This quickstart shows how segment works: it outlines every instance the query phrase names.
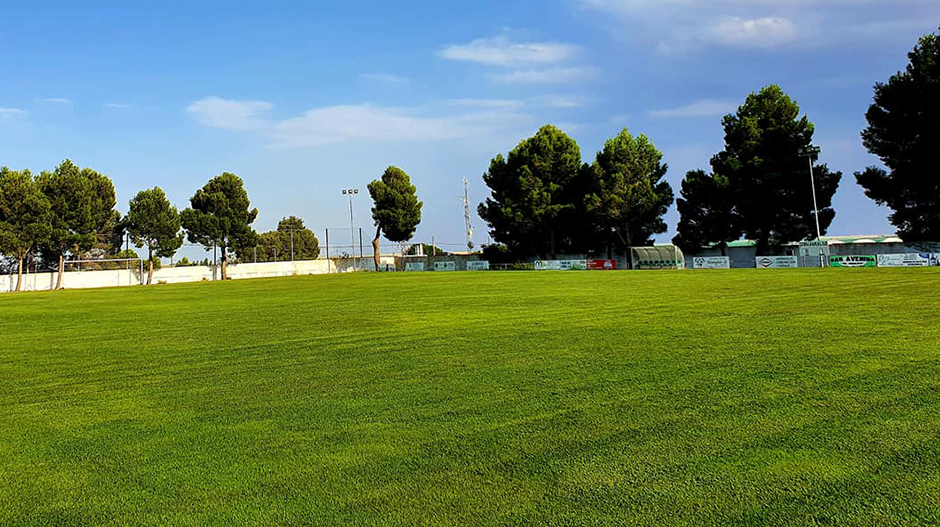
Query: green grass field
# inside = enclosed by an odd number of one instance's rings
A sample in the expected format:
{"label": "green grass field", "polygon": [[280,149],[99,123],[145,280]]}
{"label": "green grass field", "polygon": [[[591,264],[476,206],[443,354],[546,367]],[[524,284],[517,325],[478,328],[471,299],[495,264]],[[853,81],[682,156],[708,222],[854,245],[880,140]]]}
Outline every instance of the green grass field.
{"label": "green grass field", "polygon": [[710,272],[432,273],[308,277],[106,290],[0,295],[0,525],[35,525],[940,525],[940,274],[937,270],[830,270]]}

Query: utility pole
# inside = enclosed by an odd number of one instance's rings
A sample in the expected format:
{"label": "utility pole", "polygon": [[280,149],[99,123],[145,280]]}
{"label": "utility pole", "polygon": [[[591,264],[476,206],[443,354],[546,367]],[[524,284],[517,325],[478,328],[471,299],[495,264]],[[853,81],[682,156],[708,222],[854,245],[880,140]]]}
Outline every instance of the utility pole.
{"label": "utility pole", "polygon": [[[292,263],[294,260],[294,227],[292,226],[287,227],[290,234],[290,251],[291,257],[290,259]],[[278,229],[279,232],[284,232],[284,229]]]}
{"label": "utility pole", "polygon": [[325,231],[326,254],[326,258],[328,263],[328,274],[332,273],[331,272],[331,263],[329,253],[329,232],[328,227]]}
{"label": "utility pole", "polygon": [[817,158],[821,151],[820,147],[808,146],[800,150],[799,154],[808,158],[809,162],[809,168],[811,181],[813,202],[815,220],[817,236],[818,241],[821,237],[821,232],[818,214],[818,210],[814,177],[814,168],[813,163],[815,158]]}
{"label": "utility pole", "polygon": [[355,231],[354,224],[353,201],[353,196],[359,194],[359,189],[355,188],[348,189],[343,189],[341,194],[349,196],[350,225],[350,255],[355,257]]}
{"label": "utility pole", "polygon": [[467,244],[468,250],[473,250],[473,244],[472,239],[473,235],[473,229],[471,221],[471,214],[468,185],[469,186],[467,178],[463,178],[464,194],[463,199]]}

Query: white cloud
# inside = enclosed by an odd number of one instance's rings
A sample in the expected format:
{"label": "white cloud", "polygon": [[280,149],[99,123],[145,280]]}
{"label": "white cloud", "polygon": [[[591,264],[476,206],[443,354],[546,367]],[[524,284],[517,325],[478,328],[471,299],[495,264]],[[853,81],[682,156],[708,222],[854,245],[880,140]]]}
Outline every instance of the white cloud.
{"label": "white cloud", "polygon": [[55,98],[47,98],[39,99],[43,102],[55,104],[71,104],[72,101],[70,99],[54,97]]}
{"label": "white cloud", "polygon": [[6,108],[0,107],[0,118],[9,118],[24,115],[28,113],[23,110],[15,108]]}
{"label": "white cloud", "polygon": [[410,81],[407,77],[381,73],[364,73],[359,74],[359,78],[365,81],[389,85],[404,85],[409,83]]}
{"label": "white cloud", "polygon": [[133,107],[133,105],[124,103],[107,102],[103,104],[104,107],[114,109],[128,109]]}
{"label": "white cloud", "polygon": [[298,117],[285,120],[275,124],[271,131],[272,146],[288,148],[317,146],[354,140],[370,142],[429,142],[490,135],[500,129],[517,125],[530,120],[527,115],[504,110],[482,110],[452,115],[425,116],[415,109],[386,107],[371,105],[340,105],[313,109]]}
{"label": "white cloud", "polygon": [[777,17],[767,17],[752,19],[746,19],[739,17],[724,17],[709,27],[703,36],[705,39],[732,46],[773,47],[793,41],[798,37],[797,27],[790,19]]}
{"label": "white cloud", "polygon": [[722,116],[734,112],[737,106],[734,102],[725,100],[703,99],[687,105],[671,109],[649,111],[649,116],[653,118],[690,118],[713,117]]}
{"label": "white cloud", "polygon": [[210,97],[193,103],[186,109],[201,124],[208,127],[232,130],[251,130],[261,134],[271,147],[280,148],[312,147],[351,141],[385,143],[408,142],[430,142],[473,138],[490,139],[499,134],[516,133],[535,124],[535,118],[521,110],[525,103],[521,101],[492,99],[459,99],[422,107],[400,108],[366,104],[329,106],[312,109],[299,116],[281,120],[265,119],[260,116],[274,105],[263,101],[237,101]]}
{"label": "white cloud", "polygon": [[[658,42],[657,49],[664,54],[681,54],[707,46],[726,46],[762,50],[785,49],[840,45],[850,42],[903,38],[906,42],[914,34],[935,30],[936,24],[927,22],[940,16],[940,3],[931,0],[775,0],[569,0],[589,11],[596,11],[606,15],[602,23],[610,25],[611,34],[620,39]],[[882,30],[868,31],[874,24]]]}
{"label": "white cloud", "polygon": [[224,99],[212,96],[194,102],[187,107],[187,112],[193,115],[199,123],[210,127],[233,130],[246,130],[264,127],[266,123],[261,115],[273,108],[273,104],[265,101],[249,100],[244,101]]}
{"label": "white cloud", "polygon": [[556,64],[573,59],[579,54],[580,48],[572,44],[542,42],[514,43],[504,36],[499,36],[490,38],[482,38],[463,45],[450,45],[437,52],[440,57],[451,60],[474,62],[491,66],[506,67],[515,67]]}
{"label": "white cloud", "polygon": [[508,84],[557,84],[579,82],[594,79],[597,75],[597,71],[592,68],[578,67],[570,67],[566,68],[558,68],[536,69],[516,70],[501,74],[494,75],[493,79],[498,82]]}

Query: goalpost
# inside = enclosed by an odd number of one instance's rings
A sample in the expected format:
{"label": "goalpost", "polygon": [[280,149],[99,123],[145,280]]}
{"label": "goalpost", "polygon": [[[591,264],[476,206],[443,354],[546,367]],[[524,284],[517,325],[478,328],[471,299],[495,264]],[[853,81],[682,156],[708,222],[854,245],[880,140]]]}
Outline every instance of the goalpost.
{"label": "goalpost", "polygon": [[[67,260],[63,261],[63,273],[82,272],[105,271],[125,271],[126,277],[122,274],[117,285],[139,285],[143,284],[146,278],[146,272],[143,259],[139,258],[118,258],[114,259],[74,260]],[[63,286],[67,287],[67,279],[63,279]]]}

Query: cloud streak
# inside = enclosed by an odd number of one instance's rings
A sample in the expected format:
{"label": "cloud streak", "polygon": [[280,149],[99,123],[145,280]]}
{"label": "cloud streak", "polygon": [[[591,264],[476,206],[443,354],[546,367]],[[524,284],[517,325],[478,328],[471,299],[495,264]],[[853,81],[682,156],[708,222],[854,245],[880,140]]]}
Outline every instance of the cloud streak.
{"label": "cloud streak", "polygon": [[732,101],[709,99],[702,99],[690,104],[670,109],[648,111],[648,115],[652,118],[659,119],[692,118],[702,118],[723,116],[734,112],[737,107],[736,103]]}
{"label": "cloud streak", "polygon": [[[659,40],[658,49],[667,53],[686,52],[707,47],[719,47],[764,51],[798,47],[802,49],[826,45],[837,45],[860,40],[883,40],[903,34],[906,39],[912,23],[930,32],[937,24],[925,22],[940,16],[940,4],[926,0],[895,0],[891,2],[870,0],[713,0],[570,0],[584,9],[601,13],[614,22],[611,30],[618,38],[647,40],[654,38]],[[885,28],[885,31],[866,31],[873,23]]]}
{"label": "cloud streak", "polygon": [[463,99],[444,102],[443,108],[423,107],[402,108],[367,104],[326,106],[312,109],[298,116],[279,120],[262,118],[274,105],[264,101],[241,101],[209,97],[190,104],[187,110],[199,124],[213,128],[236,131],[254,131],[260,133],[272,148],[293,148],[314,147],[351,141],[387,143],[444,141],[471,138],[485,138],[504,132],[534,125],[534,117],[520,110],[524,103],[510,100]]}
{"label": "cloud streak", "polygon": [[560,84],[582,82],[597,78],[597,71],[591,68],[579,67],[570,67],[568,68],[555,68],[520,70],[516,70],[506,73],[494,75],[493,79],[497,82],[505,84]]}
{"label": "cloud streak", "polygon": [[187,111],[202,125],[214,128],[233,130],[248,130],[262,128],[268,125],[262,115],[274,107],[272,103],[264,101],[252,100],[238,101],[211,96],[194,102],[187,107]]}
{"label": "cloud streak", "polygon": [[591,68],[569,65],[571,61],[580,57],[583,52],[579,46],[567,43],[537,42],[517,43],[504,36],[481,38],[462,45],[449,45],[438,51],[438,56],[449,60],[476,63],[489,67],[503,69],[501,73],[488,75],[490,79],[498,83],[507,84],[555,84],[576,82],[595,76],[596,71]]}
{"label": "cloud streak", "polygon": [[571,44],[542,42],[514,43],[504,36],[498,36],[489,38],[481,38],[464,45],[453,45],[447,46],[438,52],[439,56],[449,60],[473,62],[490,66],[505,67],[509,68],[526,66],[555,64],[568,61],[576,57],[581,49]]}
{"label": "cloud streak", "polygon": [[0,107],[0,118],[10,118],[25,115],[27,112],[23,110],[15,108],[8,108]]}

